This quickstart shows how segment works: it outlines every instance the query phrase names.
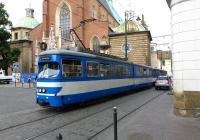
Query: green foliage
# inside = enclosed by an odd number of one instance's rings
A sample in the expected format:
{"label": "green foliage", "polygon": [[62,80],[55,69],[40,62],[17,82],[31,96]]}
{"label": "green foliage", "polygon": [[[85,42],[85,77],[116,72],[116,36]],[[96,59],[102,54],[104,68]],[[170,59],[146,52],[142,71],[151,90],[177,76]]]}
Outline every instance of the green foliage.
{"label": "green foliage", "polygon": [[14,63],[18,61],[18,57],[20,56],[20,50],[16,48],[10,48],[10,44],[8,40],[11,38],[11,35],[9,31],[8,32],[8,28],[11,28],[12,24],[12,23],[9,19],[8,20],[9,16],[7,12],[4,8],[4,4],[2,3],[0,3],[0,68],[4,69],[6,72],[7,73],[8,68]]}

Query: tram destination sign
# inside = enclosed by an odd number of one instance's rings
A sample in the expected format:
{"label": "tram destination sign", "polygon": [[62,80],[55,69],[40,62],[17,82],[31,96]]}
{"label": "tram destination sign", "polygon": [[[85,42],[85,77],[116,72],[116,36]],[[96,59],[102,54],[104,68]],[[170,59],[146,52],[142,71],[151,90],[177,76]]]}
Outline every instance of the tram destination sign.
{"label": "tram destination sign", "polygon": [[50,60],[50,57],[48,56],[44,56],[39,58],[41,59],[39,60]]}

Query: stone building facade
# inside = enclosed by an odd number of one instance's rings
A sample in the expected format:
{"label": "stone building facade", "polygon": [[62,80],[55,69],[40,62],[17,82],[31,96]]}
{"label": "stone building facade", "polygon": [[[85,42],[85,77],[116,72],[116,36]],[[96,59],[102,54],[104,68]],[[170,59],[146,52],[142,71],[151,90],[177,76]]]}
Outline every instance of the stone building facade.
{"label": "stone building facade", "polygon": [[199,117],[200,113],[200,55],[200,37],[199,39],[200,33],[200,0],[167,0],[168,5],[171,11],[171,18],[172,40],[172,48],[173,80],[174,102],[174,113],[178,115],[184,116],[195,117]]}
{"label": "stone building facade", "polygon": [[[34,10],[30,8],[27,8],[26,11],[26,15],[24,18],[20,19],[18,23],[15,25],[14,26],[11,31],[12,36],[11,41],[11,47],[14,48],[19,48],[21,52],[18,62],[17,62],[19,66],[18,72],[23,73],[30,73],[34,71],[34,63],[33,65],[34,58],[33,51],[34,53],[33,40],[30,38],[35,37],[31,35],[31,32],[39,26],[40,26],[39,22],[34,18]],[[12,69],[9,69],[9,73],[12,73]]]}
{"label": "stone building facade", "polygon": [[[150,43],[152,39],[151,36],[150,31],[146,30],[142,25],[142,24],[138,22],[137,22],[132,21],[128,22],[127,41],[128,47],[128,61],[132,62],[136,64],[146,65],[150,66],[151,64]],[[109,36],[109,40],[111,47],[109,52],[112,55],[118,56],[122,58],[125,58],[125,53],[124,49],[125,45],[125,28],[123,23],[122,25],[121,25],[115,29],[115,33],[110,33]]]}

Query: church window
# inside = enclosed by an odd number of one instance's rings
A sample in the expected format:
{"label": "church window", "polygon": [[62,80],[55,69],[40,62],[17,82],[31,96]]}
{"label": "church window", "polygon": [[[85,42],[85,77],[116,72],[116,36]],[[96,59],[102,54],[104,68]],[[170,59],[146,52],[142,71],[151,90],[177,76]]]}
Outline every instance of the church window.
{"label": "church window", "polygon": [[165,60],[162,60],[161,64],[162,63],[161,65],[165,66]]}
{"label": "church window", "polygon": [[69,41],[70,41],[70,11],[66,4],[65,4],[61,7],[60,14],[60,26],[61,34],[62,42]]}
{"label": "church window", "polygon": [[96,52],[100,52],[100,48],[99,47],[100,43],[98,38],[96,37],[94,37],[92,41],[93,46],[93,50]]}
{"label": "church window", "polygon": [[29,33],[27,32],[25,32],[25,37],[29,37]]}
{"label": "church window", "polygon": [[97,12],[94,5],[92,6],[91,17],[97,19]]}
{"label": "church window", "polygon": [[105,17],[103,13],[102,15],[101,13],[100,18],[101,21],[105,21]]}
{"label": "church window", "polygon": [[18,33],[14,33],[14,40],[18,40]]}

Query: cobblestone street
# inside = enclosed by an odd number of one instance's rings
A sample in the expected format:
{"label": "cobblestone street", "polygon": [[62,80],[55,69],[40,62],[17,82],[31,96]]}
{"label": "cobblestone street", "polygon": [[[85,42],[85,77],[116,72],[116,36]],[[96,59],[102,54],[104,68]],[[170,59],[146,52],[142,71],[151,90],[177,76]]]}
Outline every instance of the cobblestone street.
{"label": "cobblestone street", "polygon": [[109,124],[112,124],[112,108],[116,105],[119,109],[118,117],[121,117],[145,103],[152,99],[157,97],[158,95],[162,95],[163,91],[156,92],[152,89],[147,90],[128,95],[113,99],[105,101],[100,101],[99,103],[87,106],[81,106],[73,108],[69,107],[60,110],[49,108],[42,108],[35,103],[35,95],[33,89],[23,88],[14,88],[12,87],[8,88],[8,85],[1,85],[0,96],[1,94],[0,103],[0,119],[1,117],[0,126],[0,139],[13,140],[18,140],[30,138],[32,137],[39,140],[43,139],[54,140],[58,133],[62,133],[64,139],[72,140],[77,139],[84,140],[88,139],[103,129]]}

